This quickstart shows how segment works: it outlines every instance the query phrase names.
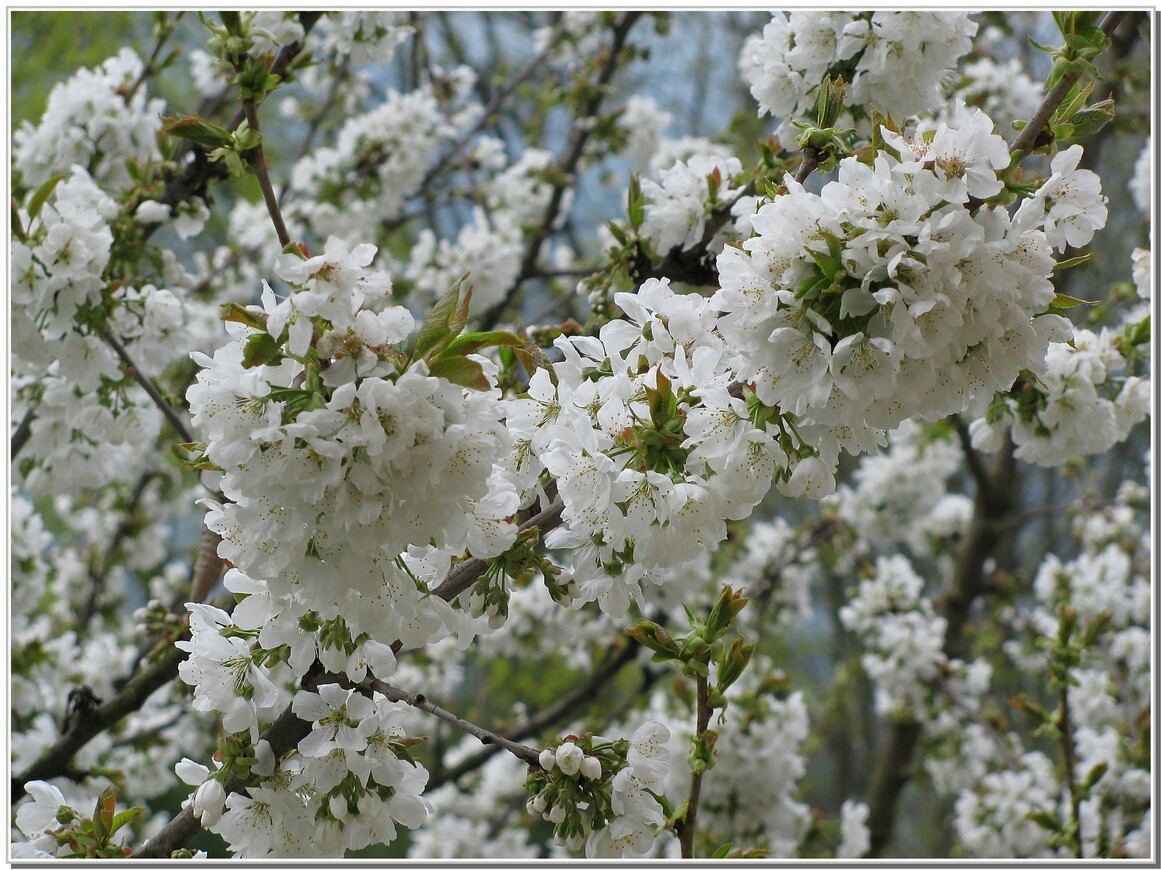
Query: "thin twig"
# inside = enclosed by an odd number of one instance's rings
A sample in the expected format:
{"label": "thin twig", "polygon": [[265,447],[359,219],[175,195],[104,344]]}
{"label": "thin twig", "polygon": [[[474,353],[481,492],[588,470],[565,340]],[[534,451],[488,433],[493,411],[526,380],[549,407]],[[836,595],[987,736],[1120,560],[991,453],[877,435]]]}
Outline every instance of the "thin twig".
{"label": "thin twig", "polygon": [[460,730],[475,737],[484,744],[498,746],[531,765],[539,767],[539,753],[536,749],[509,739],[466,720],[447,710],[432,703],[421,693],[410,693],[377,679],[368,678],[358,687],[362,692],[371,691],[382,695],[392,702],[402,702],[435,716],[451,724]]}
{"label": "thin twig", "polygon": [[[508,740],[517,741],[539,733],[562,721],[575,717],[579,709],[596,698],[599,692],[619,670],[635,659],[640,645],[631,639],[618,650],[605,657],[586,679],[550,705],[503,735]],[[429,791],[445,783],[453,781],[478,768],[494,755],[503,750],[501,746],[493,744],[485,747],[452,767],[442,769],[432,775],[428,783]]]}
{"label": "thin twig", "polygon": [[155,65],[163,47],[176,30],[178,23],[185,14],[185,11],[178,11],[172,21],[165,22],[162,26],[150,57],[143,66],[140,74],[123,96],[124,102],[128,104],[146,80],[157,73]]}
{"label": "thin twig", "polygon": [[142,373],[119,340],[110,331],[103,329],[98,329],[99,333],[102,338],[114,351],[126,366],[128,374],[132,376],[145,391],[183,441],[188,444],[196,440],[184,422],[178,415],[176,411],[162,395],[150,379]]}
{"label": "thin twig", "polygon": [[[1010,146],[1010,151],[1020,151],[1027,155],[1036,147],[1036,142],[1043,130],[1047,128],[1053,114],[1062,103],[1075,83],[1080,79],[1082,71],[1077,72],[1064,76],[1046,96],[1027,124]],[[1099,26],[1106,35],[1111,35],[1119,25],[1130,13],[1125,11],[1111,11],[1106,13]]]}
{"label": "thin twig", "polygon": [[248,151],[249,161],[257,179],[269,214],[277,234],[280,246],[284,249],[290,244],[291,240],[283,219],[277,196],[269,177],[266,164],[266,158],[260,136],[260,128],[256,100],[246,97],[243,101],[243,108],[249,128],[259,136],[258,144]]}
{"label": "thin twig", "polygon": [[[682,858],[689,859],[694,858],[694,838],[700,800],[700,793],[705,771],[700,769],[692,773],[685,815],[680,827],[679,838]],[[709,681],[707,677],[699,675],[697,679],[697,707],[695,740],[702,741],[708,729],[712,710],[709,698]]]}

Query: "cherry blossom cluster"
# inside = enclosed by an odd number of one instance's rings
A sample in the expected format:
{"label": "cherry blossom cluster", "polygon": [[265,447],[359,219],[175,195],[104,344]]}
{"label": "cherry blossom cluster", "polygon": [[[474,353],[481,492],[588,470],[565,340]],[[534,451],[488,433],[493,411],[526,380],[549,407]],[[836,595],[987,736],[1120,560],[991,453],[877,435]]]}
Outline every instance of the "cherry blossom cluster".
{"label": "cherry blossom cluster", "polygon": [[186,758],[176,767],[183,781],[197,789],[191,799],[194,813],[205,827],[225,837],[240,858],[287,857],[338,857],[373,843],[390,843],[396,839],[398,825],[414,829],[424,823],[430,809],[421,795],[429,773],[409,756],[407,749],[413,744],[397,723],[402,711],[380,697],[373,699],[328,683],[316,692],[303,691],[295,695],[291,708],[300,719],[312,723],[311,733],[298,744],[296,755],[278,765],[266,741],[256,743],[253,771],[260,778],[243,793],[226,794],[222,786],[224,769],[215,772]]}
{"label": "cherry blossom cluster", "polygon": [[[287,209],[289,216],[310,226],[320,238],[332,234],[344,237],[361,237],[367,227],[379,221],[399,218],[407,201],[419,188],[432,155],[438,153],[458,129],[441,104],[432,84],[404,93],[390,91],[379,107],[350,117],[336,135],[335,145],[317,148],[299,160],[291,174],[291,196]],[[448,77],[460,95],[471,85],[470,71],[465,68],[454,72]]]}
{"label": "cherry blossom cluster", "polygon": [[641,182],[641,192],[644,198],[642,238],[650,242],[657,253],[663,256],[673,248],[689,249],[702,243],[707,218],[724,203],[732,203],[731,211],[737,220],[719,230],[705,248],[714,253],[721,250],[729,234],[748,234],[749,228],[744,217],[755,208],[756,197],[739,195],[739,190],[732,180],[741,174],[742,164],[736,157],[722,158],[698,154],[686,160],[678,160],[658,173],[658,181],[647,178]]}
{"label": "cherry blossom cluster", "polygon": [[99,184],[110,189],[126,187],[132,182],[127,165],[134,162],[140,167],[160,159],[157,136],[160,130],[164,101],[148,98],[144,88],[138,88],[126,97],[142,75],[143,63],[131,49],[125,48],[95,69],[84,69],[52,89],[41,124],[34,126],[26,121],[14,134],[13,167],[27,186],[38,187],[56,173],[76,164],[92,173]]}
{"label": "cherry blossom cluster", "polygon": [[860,582],[849,602],[839,612],[840,620],[847,629],[858,634],[866,650],[862,658],[863,667],[876,686],[876,708],[881,715],[907,715],[923,722],[938,716],[941,709],[949,703],[968,708],[978,706],[978,698],[988,688],[992,669],[982,660],[967,662],[948,658],[943,648],[947,619],[935,614],[931,599],[923,596],[923,580],[905,557],[897,555],[877,559],[874,577]]}
{"label": "cherry blossom cluster", "polygon": [[1075,194],[1074,198],[1029,200],[1013,220],[1004,209],[970,208],[971,200],[994,196],[1003,189],[996,172],[1008,164],[1007,148],[984,114],[974,111],[960,114],[955,125],[920,126],[910,138],[884,132],[900,156],[881,150],[870,166],[849,157],[841,162],[837,178],[814,195],[788,176],[786,190],[750,218],[756,234],[739,248],[727,247],[717,259],[722,285],[710,303],[723,314],[717,330],[738,355],[739,376],[753,382],[758,399],[799,416],[803,436],[818,445],[823,461],[833,469],[840,448],[856,454],[882,443],[883,433],[909,418],[938,419],[1009,387],[1021,370],[1042,371],[1048,341],[1069,336],[1068,321],[1045,312],[1053,299],[1051,246],[1066,225],[1081,235],[1104,222],[1104,202],[1090,196],[1085,169],[1073,174],[1065,160],[1048,183]]}
{"label": "cherry blossom cluster", "polygon": [[[1139,300],[1123,312],[1114,326],[1103,326],[1097,331],[1076,326],[1071,343],[1053,342],[1048,346],[1044,371],[1036,377],[1025,377],[1010,394],[997,394],[984,417],[971,423],[972,443],[978,448],[993,453],[1009,434],[1017,447],[1016,458],[1044,466],[1058,465],[1076,457],[1104,452],[1124,440],[1150,413],[1150,379],[1143,369],[1149,363],[1151,326],[1151,254],[1146,248],[1134,251],[1134,283]],[[1087,421],[1084,427],[1072,425],[1077,418]]]}
{"label": "cherry blossom cluster", "polygon": [[962,494],[948,492],[949,480],[960,470],[962,452],[957,442],[948,437],[934,435],[918,424],[909,422],[890,432],[888,447],[878,455],[865,455],[851,475],[851,484],[842,484],[828,501],[835,506],[840,518],[852,528],[860,542],[866,542],[878,551],[904,542],[915,555],[927,555],[933,548],[931,542],[964,533],[971,514],[971,501]]}
{"label": "cherry blossom cluster", "polygon": [[[1049,553],[1034,577],[1035,606],[1011,620],[1024,637],[1005,643],[1005,651],[1025,670],[1042,672],[1053,666],[1054,639],[1061,638],[1062,619],[1077,620],[1069,655],[1067,732],[1053,731],[1071,743],[1072,768],[1064,771],[1041,751],[1025,749],[1015,733],[996,735],[976,726],[947,761],[946,770],[957,767],[960,772],[948,780],[958,792],[955,824],[959,838],[972,853],[990,857],[1073,857],[1079,853],[1054,835],[1068,823],[1072,801],[1078,801],[1080,849],[1086,854],[1144,855],[1149,851],[1150,810],[1149,739],[1140,727],[1150,703],[1148,539],[1140,511],[1149,503],[1146,489],[1131,481],[1124,483],[1113,504],[1099,511],[1078,515],[1075,526],[1082,552],[1068,561]],[[1061,710],[1042,713],[1047,721]],[[1029,817],[1033,812],[1042,814],[1039,822]]]}
{"label": "cherry blossom cluster", "polygon": [[[422,581],[401,558],[410,545],[448,547],[461,554],[473,527],[471,505],[485,500],[494,465],[510,444],[493,391],[466,390],[428,372],[422,360],[401,371],[406,360],[392,349],[410,333],[414,322],[407,309],[387,304],[377,313],[362,303],[387,298],[391,280],[383,273],[366,269],[376,251],[367,244],[350,249],[333,237],[323,254],[306,259],[289,255],[280,261],[279,272],[296,290],[279,301],[267,285],[263,309],[237,315],[261,326],[229,322],[232,341],[210,356],[194,355],[203,368],[188,395],[194,422],[206,436],[205,457],[223,472],[220,487],[227,501],[212,504],[206,525],[223,537],[218,553],[241,571],[236,591],[258,596],[244,613],[268,634],[298,634],[303,613],[312,612],[321,623],[342,622],[331,642],[351,656],[348,676],[360,680],[363,669],[354,653],[368,643],[422,645],[457,620],[446,603],[425,593]],[[313,645],[299,638],[292,661],[299,674],[313,661]]]}
{"label": "cherry blossom cluster", "polygon": [[565,359],[531,377],[527,398],[512,403],[506,420],[528,474],[537,475],[540,463],[554,477],[563,503],[565,526],[550,533],[546,542],[554,549],[571,548],[581,601],[598,600],[603,610],[618,617],[641,595],[643,583],[661,584],[669,570],[716,546],[726,536],[725,520],[746,518],[788,462],[775,436],[751,422],[746,403],[729,392],[734,376],[724,363],[725,347],[713,332],[714,316],[704,298],[674,293],[667,281],[649,280],[634,294],[616,294],[628,318],[605,324],[598,337],[559,338],[555,344]]}
{"label": "cherry blossom cluster", "polygon": [[871,106],[901,119],[938,104],[942,98],[941,87],[958,61],[970,48],[979,25],[962,12],[885,11],[855,13],[813,10],[774,14],[760,36],[750,37],[740,59],[741,70],[762,113],[783,119],[780,135],[792,130],[792,120],[812,120],[818,88],[825,76],[842,77],[848,86],[846,105],[859,107],[868,115]]}

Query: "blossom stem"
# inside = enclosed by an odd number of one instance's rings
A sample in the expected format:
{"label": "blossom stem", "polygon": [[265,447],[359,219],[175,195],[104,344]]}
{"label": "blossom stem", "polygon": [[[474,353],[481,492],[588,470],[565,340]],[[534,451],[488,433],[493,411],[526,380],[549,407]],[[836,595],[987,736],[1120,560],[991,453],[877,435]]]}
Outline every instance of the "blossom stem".
{"label": "blossom stem", "polygon": [[[704,776],[704,770],[697,770],[692,773],[685,815],[681,825],[679,837],[682,858],[694,858],[694,838],[702,783]],[[695,740],[700,742],[708,730],[712,709],[709,696],[709,677],[697,676],[697,722]]]}

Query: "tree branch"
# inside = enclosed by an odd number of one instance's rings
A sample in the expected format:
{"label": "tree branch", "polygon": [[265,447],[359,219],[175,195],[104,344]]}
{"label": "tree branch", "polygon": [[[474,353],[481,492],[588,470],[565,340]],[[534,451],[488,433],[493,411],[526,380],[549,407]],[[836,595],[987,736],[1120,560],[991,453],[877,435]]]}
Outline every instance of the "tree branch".
{"label": "tree branch", "polygon": [[11,450],[10,457],[11,461],[15,461],[18,455],[27,443],[31,435],[31,426],[36,417],[35,410],[30,406],[21,420],[11,438]]}
{"label": "tree branch", "polygon": [[535,271],[541,248],[550,235],[564,199],[565,192],[572,179],[592,133],[593,125],[581,122],[596,116],[607,94],[609,84],[619,65],[620,55],[632,26],[645,14],[640,11],[627,11],[613,28],[612,44],[592,90],[592,94],[579,111],[566,147],[554,167],[554,174],[560,179],[552,183],[553,191],[539,226],[530,232],[526,241],[519,272],[504,298],[481,316],[482,329],[488,330],[494,327],[520,287]]}
{"label": "tree branch", "polygon": [[11,790],[13,804],[24,795],[26,782],[36,780],[45,780],[68,774],[71,757],[98,734],[142,707],[151,694],[178,676],[178,664],[186,657],[185,651],[171,647],[162,652],[157,660],[131,680],[116,696],[88,713],[77,717],[75,725],[26,770],[12,777]]}
{"label": "tree branch", "polygon": [[[1038,138],[1047,127],[1054,112],[1061,105],[1071,89],[1081,76],[1079,71],[1062,78],[1045,98],[1026,126],[1012,143],[1009,150],[1014,151],[1019,150],[1026,155],[1035,149]],[[1111,11],[1106,13],[1099,26],[1106,35],[1111,35],[1125,18],[1132,13],[1124,11]]]}
{"label": "tree branch", "polygon": [[196,440],[185,423],[149,378],[142,373],[119,340],[108,330],[102,328],[97,331],[103,340],[110,346],[126,366],[127,373],[137,381],[183,441],[189,443]]}
{"label": "tree branch", "polygon": [[[699,769],[692,773],[685,814],[680,826],[679,837],[682,858],[691,860],[694,856],[694,839],[702,784],[706,770]],[[707,677],[699,675],[697,679],[697,706],[695,740],[701,742],[708,731],[712,708],[709,699],[709,681]]]}
{"label": "tree branch", "polygon": [[[1016,468],[1013,444],[1009,438],[1000,454],[994,457],[986,475],[988,486],[977,488],[972,519],[968,531],[959,548],[950,588],[936,608],[947,623],[943,650],[948,659],[965,658],[968,651],[968,638],[964,631],[972,603],[986,590],[985,566],[1002,541],[1005,521],[1014,509],[1017,495]],[[868,793],[870,848],[866,857],[881,858],[883,850],[892,837],[900,793],[912,776],[912,762],[922,731],[920,723],[909,720],[892,723],[885,748],[880,754]]]}
{"label": "tree branch", "polygon": [[[475,558],[471,558],[452,568],[445,579],[431,593],[450,602],[473,585],[486,571],[489,561]],[[563,501],[557,500],[550,506],[521,524],[519,530],[524,531],[536,527],[545,532],[561,525],[564,506]]]}
{"label": "tree branch", "polygon": [[[529,764],[539,767],[539,752],[531,747],[509,739],[461,718],[455,714],[430,702],[423,693],[410,693],[395,687],[383,681],[370,677],[357,687],[364,695],[375,691],[395,703],[402,702],[435,716],[451,724],[460,730],[475,737],[486,746],[493,745],[505,750]],[[340,685],[349,685],[349,680],[340,680]]]}
{"label": "tree branch", "polygon": [[[604,658],[586,679],[550,705],[504,735],[508,740],[517,741],[541,732],[550,727],[575,715],[582,706],[594,700],[597,694],[619,670],[635,659],[639,645],[630,639],[624,646]],[[427,786],[429,790],[453,781],[478,768],[494,755],[501,751],[503,747],[494,744],[485,747],[452,767],[433,772]]]}

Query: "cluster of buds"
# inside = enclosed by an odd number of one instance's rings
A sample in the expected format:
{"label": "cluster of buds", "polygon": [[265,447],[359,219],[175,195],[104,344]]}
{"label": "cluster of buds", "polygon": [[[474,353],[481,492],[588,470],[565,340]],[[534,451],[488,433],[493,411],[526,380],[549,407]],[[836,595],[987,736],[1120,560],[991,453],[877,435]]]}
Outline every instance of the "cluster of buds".
{"label": "cluster of buds", "polygon": [[531,814],[538,814],[554,825],[554,837],[559,844],[571,849],[580,849],[584,844],[589,830],[597,830],[607,825],[614,815],[611,799],[611,782],[614,775],[625,766],[630,741],[623,739],[609,741],[586,732],[582,736],[568,735],[554,748],[545,748],[539,755],[540,770],[529,773],[525,786],[531,794],[526,807]]}

